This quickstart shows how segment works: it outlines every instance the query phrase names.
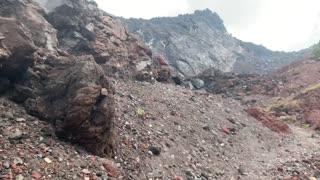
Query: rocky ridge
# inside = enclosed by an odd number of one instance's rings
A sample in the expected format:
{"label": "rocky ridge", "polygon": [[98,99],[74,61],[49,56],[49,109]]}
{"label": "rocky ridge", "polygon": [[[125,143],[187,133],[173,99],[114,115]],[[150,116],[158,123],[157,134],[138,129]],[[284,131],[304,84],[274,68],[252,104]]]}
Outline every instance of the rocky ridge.
{"label": "rocky ridge", "polygon": [[302,56],[304,52],[295,52],[289,53],[272,51],[260,45],[257,45],[239,40],[227,32],[222,20],[217,13],[214,13],[207,9],[202,11],[197,11],[193,14],[180,15],[177,17],[172,17],[154,18],[149,20],[137,19],[124,19],[130,31],[140,36],[147,46],[156,54],[164,55],[169,60],[171,65],[184,75],[188,77],[192,77],[200,74],[206,70],[212,68],[225,72],[248,73],[266,73],[281,67]]}

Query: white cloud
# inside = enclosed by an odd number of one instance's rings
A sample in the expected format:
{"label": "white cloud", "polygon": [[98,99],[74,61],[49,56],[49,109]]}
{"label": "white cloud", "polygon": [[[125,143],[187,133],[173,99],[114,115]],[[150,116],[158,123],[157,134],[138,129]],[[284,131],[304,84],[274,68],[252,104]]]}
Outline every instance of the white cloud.
{"label": "white cloud", "polygon": [[253,42],[257,44],[261,44],[273,50],[281,50],[290,51],[305,48],[319,41],[320,39],[320,0],[229,0],[137,0],[133,1],[129,0],[96,0],[102,9],[110,13],[118,16],[122,16],[126,18],[133,17],[150,19],[148,18],[163,16],[174,16],[180,14],[193,12],[195,10],[208,8],[218,13],[224,21],[227,28],[234,36],[245,41]]}
{"label": "white cloud", "polygon": [[310,41],[312,39],[320,39],[320,37],[314,30],[320,11],[320,1],[314,0],[269,0],[264,2],[261,11],[261,15],[255,19],[255,23],[247,28],[239,29],[235,26],[231,27],[231,30],[237,29],[234,34],[240,38],[248,41],[252,41],[266,46],[274,50],[298,50],[310,46],[317,41]]}
{"label": "white cloud", "polygon": [[189,12],[193,12],[195,10],[200,9],[204,9],[208,8],[218,13],[222,18],[228,25],[229,26],[234,26],[238,28],[244,28],[251,25],[251,24],[255,22],[256,18],[260,17],[260,13],[262,6],[262,1],[256,0],[188,0],[188,2],[190,6]]}

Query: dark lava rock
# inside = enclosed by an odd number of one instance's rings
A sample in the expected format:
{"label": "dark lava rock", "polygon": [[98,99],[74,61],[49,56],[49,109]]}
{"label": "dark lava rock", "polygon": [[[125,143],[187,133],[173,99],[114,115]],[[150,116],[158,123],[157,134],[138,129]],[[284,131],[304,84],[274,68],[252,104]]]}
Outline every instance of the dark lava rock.
{"label": "dark lava rock", "polygon": [[151,146],[150,145],[149,150],[152,154],[157,156],[161,154],[161,148],[159,147]]}

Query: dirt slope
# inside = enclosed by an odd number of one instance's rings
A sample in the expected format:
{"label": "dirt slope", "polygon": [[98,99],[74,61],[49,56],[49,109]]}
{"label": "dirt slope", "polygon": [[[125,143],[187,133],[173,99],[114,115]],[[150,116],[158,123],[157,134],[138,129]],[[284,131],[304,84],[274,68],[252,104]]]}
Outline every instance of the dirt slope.
{"label": "dirt slope", "polygon": [[[42,179],[107,179],[111,176],[115,179],[172,179],[182,177],[186,179],[280,179],[289,175],[293,177],[295,170],[302,166],[292,168],[290,163],[294,161],[301,162],[306,159],[311,159],[320,148],[319,139],[303,129],[292,128],[294,134],[286,135],[276,134],[263,126],[257,121],[247,115],[237,101],[199,91],[193,91],[170,85],[163,84],[137,83],[128,81],[116,83],[117,90],[116,99],[118,104],[116,125],[118,133],[118,152],[112,161],[91,155],[77,146],[57,140],[53,128],[48,124],[28,115],[22,108],[6,99],[1,99],[0,107],[1,111],[0,132],[0,173],[1,179],[7,179],[24,176],[27,180],[40,174]],[[311,168],[307,168],[308,176],[312,176],[314,172]],[[284,171],[278,172],[280,166]]]}
{"label": "dirt slope", "polygon": [[308,88],[310,85],[315,84],[320,82],[320,61],[317,61],[311,58],[306,57],[306,58],[299,61],[297,61],[277,71],[275,77],[276,78],[283,81],[283,87],[281,91],[282,96],[283,95],[291,95],[291,93],[299,93],[304,89]]}
{"label": "dirt slope", "polygon": [[[293,134],[285,136],[274,133],[246,114],[238,102],[232,99],[226,99],[200,91],[195,92],[170,85],[157,84],[153,85],[141,83],[126,83],[118,83],[118,89],[120,94],[119,105],[120,135],[124,137],[120,152],[124,153],[124,158],[130,158],[136,163],[135,167],[126,166],[124,171],[134,179],[146,179],[150,178],[169,179],[175,175],[179,175],[187,179],[237,179],[239,175],[243,179],[273,179],[282,178],[276,174],[268,173],[285,162],[293,160],[308,159],[311,154],[319,149],[319,140],[311,138],[312,134],[301,130],[297,130],[293,127]],[[158,156],[147,155],[148,146],[161,147],[162,153]],[[136,115],[139,110],[144,110],[144,115]]]}
{"label": "dirt slope", "polygon": [[277,116],[284,120],[301,125],[307,128],[309,127],[320,130],[320,121],[319,117],[320,113],[320,105],[318,101],[320,97],[320,62],[310,58],[306,58],[296,62],[284,68],[279,70],[273,78],[281,82],[279,86],[279,91],[277,95],[265,102],[263,107],[273,113]]}

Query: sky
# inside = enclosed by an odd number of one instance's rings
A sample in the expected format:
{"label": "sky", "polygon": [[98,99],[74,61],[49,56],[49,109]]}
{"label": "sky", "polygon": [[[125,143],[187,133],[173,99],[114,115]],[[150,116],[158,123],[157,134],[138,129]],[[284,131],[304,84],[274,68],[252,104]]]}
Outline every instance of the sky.
{"label": "sky", "polygon": [[100,8],[111,14],[128,18],[132,17],[137,18],[149,19],[154,17],[173,16],[180,14],[192,13],[196,10],[202,10],[208,8],[214,12],[217,12],[223,20],[228,32],[239,39],[263,45],[272,50],[285,51],[293,51],[306,48],[320,41],[320,0],[133,0],[96,0]]}

